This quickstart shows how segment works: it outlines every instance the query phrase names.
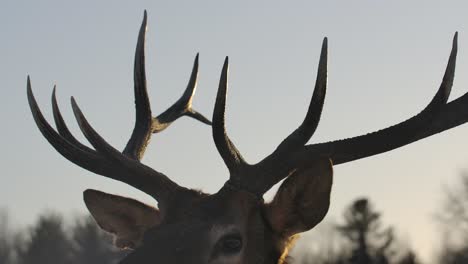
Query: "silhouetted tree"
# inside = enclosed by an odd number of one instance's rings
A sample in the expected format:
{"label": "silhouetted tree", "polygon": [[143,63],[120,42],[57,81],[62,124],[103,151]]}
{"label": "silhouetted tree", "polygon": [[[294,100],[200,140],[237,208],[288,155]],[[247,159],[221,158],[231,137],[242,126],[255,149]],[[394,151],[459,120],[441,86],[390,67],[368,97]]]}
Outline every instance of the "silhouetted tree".
{"label": "silhouetted tree", "polygon": [[112,244],[112,239],[109,234],[104,233],[90,216],[89,216],[82,219],[78,220],[72,230],[72,239],[74,243],[74,252],[73,256],[75,263],[82,264],[110,264],[115,263],[124,256],[125,252],[116,250]]}
{"label": "silhouetted tree", "polygon": [[442,229],[444,245],[439,254],[439,263],[449,264],[468,263],[468,173],[464,172],[461,176],[458,184],[454,187],[446,190],[445,197],[442,207],[437,215],[439,221]]}
{"label": "silhouetted tree", "polygon": [[301,259],[300,263],[303,264],[350,264],[349,260],[349,256],[343,252],[331,252],[327,251],[321,252],[313,251],[315,252],[305,252]]}
{"label": "silhouetted tree", "polygon": [[406,244],[394,239],[394,233],[392,227],[383,227],[380,213],[375,210],[370,202],[366,199],[358,199],[351,204],[344,212],[344,223],[340,225],[327,223],[321,223],[318,228],[312,231],[315,238],[303,246],[300,252],[301,254],[298,263],[305,264],[403,264],[419,264],[415,254]]}
{"label": "silhouetted tree", "polygon": [[29,232],[29,237],[19,251],[18,258],[18,264],[56,264],[73,263],[72,258],[72,245],[65,232],[63,226],[62,219],[59,215],[50,213],[40,216],[37,223]]}
{"label": "silhouetted tree", "polygon": [[9,224],[8,214],[6,210],[0,210],[0,262],[1,264],[6,263],[12,263],[14,254],[13,235],[11,232]]}
{"label": "silhouetted tree", "polygon": [[389,227],[383,229],[381,222],[381,214],[375,210],[368,200],[368,199],[357,199],[344,213],[344,224],[340,226],[337,226],[338,231],[346,237],[350,242],[353,248],[352,255],[350,261],[351,263],[362,264],[385,264],[390,263],[387,250],[388,250],[393,241],[393,230]]}
{"label": "silhouetted tree", "polygon": [[410,251],[404,255],[397,263],[398,264],[418,264],[420,263],[417,258],[416,254],[412,251]]}
{"label": "silhouetted tree", "polygon": [[464,247],[459,247],[451,245],[452,246],[445,247],[439,255],[438,257],[439,259],[439,263],[444,264],[455,264],[468,263],[468,248]]}
{"label": "silhouetted tree", "polygon": [[313,230],[304,236],[300,244],[296,245],[293,251],[293,263],[306,264],[348,264],[348,261],[351,250],[348,242],[344,240],[341,234],[337,232],[335,223],[329,220],[326,222],[322,222]]}

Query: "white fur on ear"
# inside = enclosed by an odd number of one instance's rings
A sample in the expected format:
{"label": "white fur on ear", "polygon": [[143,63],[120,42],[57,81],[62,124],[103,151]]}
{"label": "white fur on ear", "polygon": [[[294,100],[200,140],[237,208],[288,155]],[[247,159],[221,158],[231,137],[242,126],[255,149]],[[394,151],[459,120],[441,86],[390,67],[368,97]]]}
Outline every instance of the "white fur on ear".
{"label": "white fur on ear", "polygon": [[148,229],[157,225],[161,222],[161,218],[159,210],[155,208],[130,198],[110,194],[95,190],[89,189],[83,193],[84,201],[91,214],[101,228],[106,231],[115,235],[114,244],[120,248],[129,248],[133,249],[141,245],[143,236]]}
{"label": "white fur on ear", "polygon": [[331,189],[333,180],[333,173],[332,164],[329,159],[321,159],[310,163],[305,167],[299,168],[282,183],[272,202],[267,205],[266,210],[268,220],[275,231],[287,237],[312,229],[316,225],[324,218],[329,209]]}

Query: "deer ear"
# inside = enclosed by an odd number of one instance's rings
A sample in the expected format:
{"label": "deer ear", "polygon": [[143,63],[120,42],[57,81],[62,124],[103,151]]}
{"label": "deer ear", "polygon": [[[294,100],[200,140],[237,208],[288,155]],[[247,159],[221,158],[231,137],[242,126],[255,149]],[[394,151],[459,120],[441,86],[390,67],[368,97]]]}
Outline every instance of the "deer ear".
{"label": "deer ear", "polygon": [[128,248],[133,249],[141,245],[145,231],[154,226],[158,225],[161,221],[160,213],[158,209],[145,204],[133,199],[110,194],[95,190],[88,189],[83,194],[85,203],[91,214],[101,228],[115,236],[114,243],[118,248]]}
{"label": "deer ear", "polygon": [[275,196],[272,202],[266,205],[266,215],[273,229],[279,234],[285,237],[289,237],[295,234],[309,230],[319,223],[325,216],[329,208],[330,202],[330,196],[333,178],[332,162],[328,159],[321,159],[298,169],[283,182]]}

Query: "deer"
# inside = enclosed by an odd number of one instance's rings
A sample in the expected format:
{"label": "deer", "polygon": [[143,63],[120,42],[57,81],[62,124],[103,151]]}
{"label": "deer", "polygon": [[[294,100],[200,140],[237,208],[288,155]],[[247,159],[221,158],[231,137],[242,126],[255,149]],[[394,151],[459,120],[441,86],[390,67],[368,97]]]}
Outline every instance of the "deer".
{"label": "deer", "polygon": [[[52,107],[56,130],[51,126],[43,115],[33,94],[29,75],[27,79],[27,97],[34,121],[42,134],[53,148],[71,162],[91,172],[129,185],[149,195],[157,201],[157,206],[149,205],[134,199],[91,189],[84,190],[83,200],[100,228],[114,235],[114,244],[119,248],[132,250],[121,260],[120,264],[153,263],[204,264],[226,263],[285,264],[288,260],[288,254],[299,234],[313,228],[322,221],[328,212],[333,181],[333,166],[384,153],[404,146],[468,122],[468,93],[448,103],[448,99],[453,84],[456,62],[458,32],[454,35],[451,52],[441,84],[432,100],[422,111],[407,120],[381,130],[355,137],[321,143],[307,144],[317,128],[321,116],[327,85],[328,39],[323,38],[315,85],[309,107],[302,123],[278,145],[272,153],[256,164],[251,164],[246,161],[229,137],[225,127],[225,109],[228,86],[228,57],[226,57],[222,69],[211,122],[192,108],[198,73],[198,58],[197,54],[186,90],[180,99],[160,115],[153,117],[148,96],[145,69],[145,37],[147,25],[147,14],[145,10],[137,41],[134,63],[134,90],[136,114],[133,132],[122,152],[112,146],[91,126],[74,98],[71,98],[71,106],[80,129],[92,147],[80,143],[69,130],[58,107],[55,86],[52,93]],[[229,178],[218,192],[211,194],[181,186],[162,173],[141,163],[152,134],[165,130],[181,116],[188,116],[211,126],[214,143],[229,172]],[[272,186],[283,181],[271,201],[265,202],[263,196]]]}

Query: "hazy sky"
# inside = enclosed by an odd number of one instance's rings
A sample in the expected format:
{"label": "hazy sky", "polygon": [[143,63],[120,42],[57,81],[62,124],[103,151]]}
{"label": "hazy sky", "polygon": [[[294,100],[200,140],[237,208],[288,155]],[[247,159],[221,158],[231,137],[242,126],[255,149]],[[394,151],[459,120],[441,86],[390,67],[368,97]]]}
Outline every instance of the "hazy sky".
{"label": "hazy sky", "polygon": [[[46,116],[52,121],[50,99],[53,84],[57,84],[59,103],[68,123],[83,141],[71,111],[68,98],[73,94],[93,126],[117,148],[122,149],[133,127],[133,58],[137,35],[144,9],[148,9],[147,72],[150,95],[154,113],[159,113],[175,101],[185,88],[195,54],[200,51],[200,69],[198,90],[194,103],[196,109],[211,117],[221,67],[225,56],[230,55],[230,91],[227,108],[227,131],[247,160],[255,162],[267,155],[302,121],[312,93],[322,38],[329,37],[329,66],[328,93],[320,125],[311,143],[359,135],[397,123],[417,113],[430,101],[441,81],[455,31],[459,31],[459,54],[452,100],[468,91],[468,49],[467,0],[452,1],[364,0],[344,1],[166,1],[16,1],[3,0],[0,6],[0,117],[2,121],[0,207],[7,207],[18,225],[30,224],[43,209],[53,209],[66,213],[85,212],[82,193],[88,187],[153,202],[150,198],[123,184],[94,175],[65,160],[44,139],[33,122],[26,98],[26,75],[30,74],[35,95]],[[385,154],[336,167],[331,208],[326,219],[339,219],[345,206],[358,197],[369,196],[384,213],[385,223],[394,225],[409,238],[412,246],[427,259],[440,239],[436,234],[437,226],[434,216],[442,202],[443,186],[455,183],[461,170],[468,168],[468,125]],[[155,135],[143,162],[168,175],[180,184],[214,193],[228,177],[227,171],[213,144],[209,127],[184,117],[162,134]]]}

